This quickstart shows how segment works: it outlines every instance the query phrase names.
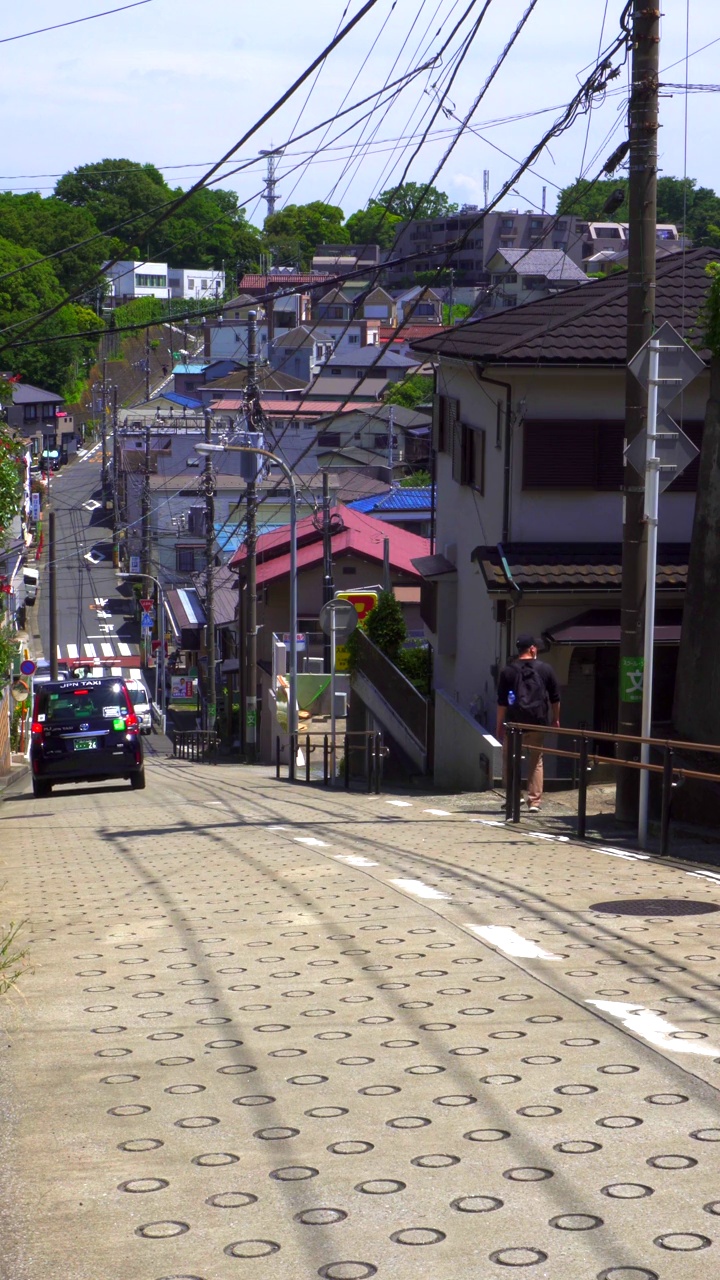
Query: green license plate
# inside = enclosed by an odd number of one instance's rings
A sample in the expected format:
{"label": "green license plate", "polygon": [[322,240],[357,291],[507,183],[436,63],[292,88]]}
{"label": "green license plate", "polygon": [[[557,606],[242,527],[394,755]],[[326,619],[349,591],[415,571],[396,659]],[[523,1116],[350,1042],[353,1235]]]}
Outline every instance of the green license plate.
{"label": "green license plate", "polygon": [[74,743],[74,750],[85,750],[96,749],[97,745],[97,741],[93,739],[77,739]]}

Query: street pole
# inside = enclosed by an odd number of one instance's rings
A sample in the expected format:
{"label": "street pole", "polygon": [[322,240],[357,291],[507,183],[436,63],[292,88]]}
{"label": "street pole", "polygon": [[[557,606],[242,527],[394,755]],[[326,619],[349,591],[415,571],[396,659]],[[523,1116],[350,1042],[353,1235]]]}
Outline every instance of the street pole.
{"label": "street pole", "polygon": [[[658,96],[660,10],[646,5],[646,0],[632,0],[632,64],[629,115],[629,234],[627,326],[627,361],[631,359],[654,332],[656,259]],[[620,665],[618,731],[620,735],[638,736],[642,724],[641,705],[623,700],[623,668],[642,657],[642,632],[647,546],[643,480],[629,463],[624,471]],[[625,408],[626,442],[628,446],[645,427],[647,410],[643,391],[629,369],[626,374]],[[616,789],[616,816],[623,821],[634,821],[638,811],[638,787],[635,770],[619,768]],[[629,759],[634,755],[634,744],[618,742],[618,758]]]}
{"label": "street pole", "polygon": [[[323,476],[323,605],[334,598],[334,586],[332,566],[332,545],[331,522],[330,483],[329,472],[324,470]],[[324,639],[324,657],[323,668],[333,670],[331,640],[327,635]]]}
{"label": "street pole", "polygon": [[[205,603],[206,625],[207,673],[208,687],[205,712],[206,722],[205,727],[209,730],[214,729],[216,718],[216,657],[213,565],[215,532],[214,523],[215,511],[214,506],[215,486],[211,458],[208,454],[206,458],[203,480],[206,505],[205,521],[206,549],[206,596]],[[205,416],[205,444],[211,444],[212,420],[211,412],[207,410]]]}
{"label": "street pole", "polygon": [[330,688],[331,708],[331,770],[332,786],[336,786],[337,760],[336,737],[336,666],[337,644],[336,619],[336,611],[334,607],[331,612],[331,684]]}
{"label": "street pole", "polygon": [[145,335],[145,391],[146,401],[150,401],[150,394],[151,390],[150,381],[150,339],[149,328],[147,328]]}
{"label": "street pole", "polygon": [[107,417],[108,413],[107,376],[107,361],[103,360],[102,406],[102,422],[101,426],[102,438],[102,455],[101,484],[104,510],[107,485]]}
{"label": "street pole", "polygon": [[389,407],[388,424],[388,453],[389,479],[391,488],[394,488],[394,407],[391,403]]}
{"label": "street pole", "polygon": [[[251,763],[257,760],[257,557],[256,482],[253,478],[247,483],[246,590],[246,619],[247,623],[246,642],[245,705],[245,740],[247,756]],[[257,397],[257,313],[252,309],[248,314],[248,369],[246,391],[248,429],[253,432]]]}
{"label": "street pole", "polygon": [[[144,467],[141,518],[142,542],[141,566],[143,575],[146,581],[144,589],[146,597],[150,590],[149,583],[153,581],[151,573],[152,568],[151,557],[151,501],[150,478],[151,438],[151,429],[148,424],[145,429]],[[148,652],[148,630],[144,628],[143,633],[144,665],[147,666]]]}
{"label": "street pole", "polygon": [[49,587],[49,629],[50,663],[51,679],[58,680],[58,636],[56,554],[56,542],[55,513],[51,510],[48,515],[48,553],[49,557],[48,566],[49,575],[48,579]]}
{"label": "street pole", "polygon": [[[651,736],[654,653],[654,632],[657,562],[660,462],[656,450],[660,346],[659,341],[651,341],[649,349],[647,429],[645,488],[645,510],[647,530],[647,547],[643,685],[641,733],[644,738]],[[649,770],[641,769],[639,783],[638,841],[641,848],[646,848],[648,826]],[[641,762],[646,765],[650,763],[650,745],[644,741],[641,746]]]}
{"label": "street pole", "polygon": [[119,568],[119,452],[118,429],[118,387],[113,385],[112,394],[112,437],[113,481],[113,564],[114,568]]}

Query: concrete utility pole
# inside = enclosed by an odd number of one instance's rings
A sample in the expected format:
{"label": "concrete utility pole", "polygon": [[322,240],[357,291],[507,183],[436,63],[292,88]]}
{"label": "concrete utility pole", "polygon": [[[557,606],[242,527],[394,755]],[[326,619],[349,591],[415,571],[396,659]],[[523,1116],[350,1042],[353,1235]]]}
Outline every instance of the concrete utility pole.
{"label": "concrete utility pole", "polygon": [[[323,473],[323,516],[322,520],[323,542],[323,605],[334,598],[334,586],[332,560],[331,505],[330,494],[330,483],[329,473],[326,469]],[[323,666],[325,671],[331,670],[331,636],[325,636],[323,644],[324,656]]]}
{"label": "concrete utility pole", "polygon": [[108,398],[107,369],[107,361],[103,359],[102,404],[102,417],[101,421],[102,447],[101,485],[104,509],[108,475],[107,436]]}
{"label": "concrete utility pole", "polygon": [[[628,362],[655,331],[658,90],[660,22],[660,9],[648,7],[647,0],[632,0],[632,81],[629,111],[629,238],[627,326],[627,356]],[[623,493],[624,524],[623,531],[620,664],[618,733],[639,736],[641,727],[641,704],[623,699],[627,690],[623,672],[642,658],[646,552],[646,527],[644,519],[644,478],[629,464],[625,467]],[[630,444],[645,428],[647,415],[646,394],[629,370],[626,375],[626,444]],[[615,816],[626,822],[637,819],[638,781],[636,770],[618,769]],[[631,744],[618,743],[618,758],[630,759],[638,753]]]}
{"label": "concrete utility pole", "polygon": [[[257,758],[257,520],[257,482],[253,479],[247,482],[246,589],[246,637],[245,710],[245,743],[247,758],[253,763]],[[252,309],[248,314],[248,370],[246,392],[248,430],[253,432],[257,394],[257,313]]]}
{"label": "concrete utility pole", "polygon": [[[209,730],[214,729],[217,711],[216,706],[216,683],[217,685],[214,596],[214,581],[213,570],[215,530],[214,526],[215,512],[214,502],[215,488],[211,457],[207,455],[203,477],[203,486],[206,504],[205,523],[206,557],[206,596],[205,603],[206,625],[207,673],[208,685],[205,712],[206,722],[205,727]],[[211,412],[207,410],[205,414],[205,444],[211,444],[212,422]]]}
{"label": "concrete utility pole", "polygon": [[115,568],[119,568],[119,525],[120,521],[119,510],[119,451],[118,428],[118,389],[115,385],[112,390],[112,426],[113,492],[113,564]]}
{"label": "concrete utility pole", "polygon": [[58,676],[58,636],[57,595],[56,542],[55,513],[50,511],[48,517],[48,575],[49,597],[49,630],[50,664],[51,679],[56,680]]}
{"label": "concrete utility pole", "polygon": [[150,592],[150,576],[152,571],[151,554],[151,501],[150,478],[151,443],[151,428],[149,424],[145,428],[144,466],[141,521],[142,533],[142,573],[148,580],[145,587],[146,595]]}
{"label": "concrete utility pole", "polygon": [[147,328],[145,335],[145,399],[149,402],[151,391],[150,366],[150,339],[149,328]]}

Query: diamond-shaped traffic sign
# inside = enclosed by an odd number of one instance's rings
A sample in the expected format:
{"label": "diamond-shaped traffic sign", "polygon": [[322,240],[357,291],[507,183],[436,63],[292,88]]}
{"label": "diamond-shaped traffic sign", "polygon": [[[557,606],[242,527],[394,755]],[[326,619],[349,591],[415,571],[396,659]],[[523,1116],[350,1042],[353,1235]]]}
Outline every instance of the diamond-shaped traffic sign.
{"label": "diamond-shaped traffic sign", "polygon": [[[664,491],[698,455],[699,449],[685,434],[665,410],[659,410],[657,417],[657,423],[655,437],[655,455],[660,460],[659,481],[659,492]],[[647,452],[647,431],[641,431],[624,451],[626,457],[640,477],[645,473]]]}
{"label": "diamond-shaped traffic sign", "polygon": [[658,408],[663,408],[670,404],[690,382],[704,370],[705,364],[669,322],[664,322],[648,342],[647,341],[627,365],[643,387],[647,388],[649,383],[649,347],[651,342],[660,343],[659,364]]}

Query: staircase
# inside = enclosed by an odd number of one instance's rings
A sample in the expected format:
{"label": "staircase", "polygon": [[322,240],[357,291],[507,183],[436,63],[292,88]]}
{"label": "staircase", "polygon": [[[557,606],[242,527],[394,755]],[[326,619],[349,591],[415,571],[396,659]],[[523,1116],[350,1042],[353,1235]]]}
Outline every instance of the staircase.
{"label": "staircase", "polygon": [[362,631],[357,631],[356,645],[357,661],[351,677],[352,696],[358,698],[375,723],[393,740],[418,773],[427,774],[431,767],[431,704],[392,662]]}

